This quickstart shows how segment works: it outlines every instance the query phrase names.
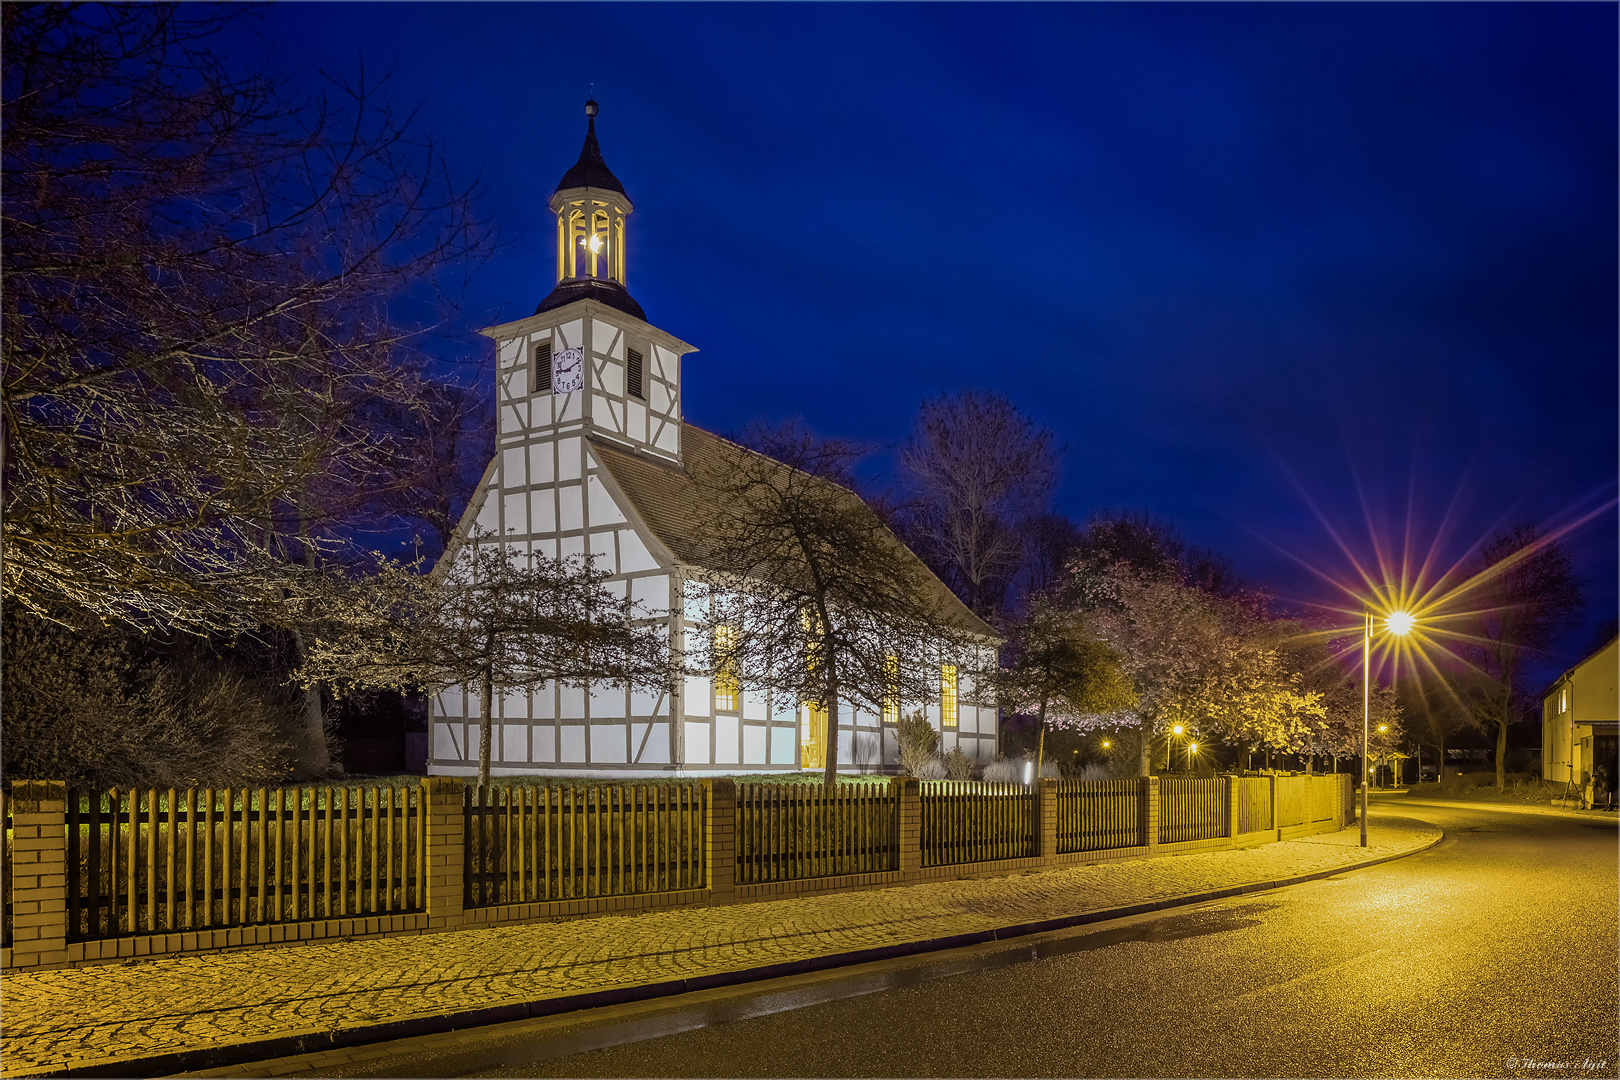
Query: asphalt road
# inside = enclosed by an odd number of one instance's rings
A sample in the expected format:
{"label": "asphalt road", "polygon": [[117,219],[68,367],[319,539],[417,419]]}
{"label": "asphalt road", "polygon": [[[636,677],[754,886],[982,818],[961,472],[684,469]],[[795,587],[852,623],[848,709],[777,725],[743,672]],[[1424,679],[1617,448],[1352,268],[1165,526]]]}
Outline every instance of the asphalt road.
{"label": "asphalt road", "polygon": [[[940,958],[807,986],[800,995],[727,999],[620,1021],[612,1031],[584,1029],[483,1053],[469,1040],[459,1076],[1540,1076],[1616,1077],[1620,1038],[1617,836],[1614,822],[1413,803],[1403,812],[1445,827],[1448,839],[1424,854],[1302,886],[1049,937],[1026,948]],[[447,1075],[432,1062],[395,1059],[393,1075]],[[642,1040],[577,1054],[568,1050],[631,1038]]]}

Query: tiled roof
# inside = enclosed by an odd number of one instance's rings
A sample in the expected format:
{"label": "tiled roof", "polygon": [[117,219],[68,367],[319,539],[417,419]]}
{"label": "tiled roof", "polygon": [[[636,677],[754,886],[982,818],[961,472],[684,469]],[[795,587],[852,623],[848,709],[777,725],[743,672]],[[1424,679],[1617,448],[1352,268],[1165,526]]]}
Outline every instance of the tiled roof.
{"label": "tiled roof", "polygon": [[596,300],[646,322],[646,317],[641,307],[630,295],[623,285],[610,279],[590,278],[579,278],[562,280],[540,303],[535,312],[536,315],[578,300],[588,299]]}
{"label": "tiled roof", "polygon": [[[725,467],[727,453],[754,453],[702,429],[682,423],[682,449],[687,468],[637,452],[598,437],[590,438],[592,448],[653,534],[679,561],[699,568],[713,568],[712,549],[704,539],[702,522],[717,511],[706,491],[694,482],[692,472]],[[954,628],[997,639],[995,631],[969,610],[908,548],[904,549],[922,570],[945,621]],[[828,481],[821,481],[859,504],[858,495]],[[778,468],[789,469],[787,465],[773,461]]]}

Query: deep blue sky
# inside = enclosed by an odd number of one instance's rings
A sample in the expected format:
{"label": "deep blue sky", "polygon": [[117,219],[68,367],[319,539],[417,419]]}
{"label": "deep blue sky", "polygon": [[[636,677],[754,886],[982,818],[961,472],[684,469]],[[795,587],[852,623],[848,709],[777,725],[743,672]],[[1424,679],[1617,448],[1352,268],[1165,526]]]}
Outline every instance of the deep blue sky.
{"label": "deep blue sky", "polygon": [[[545,202],[583,140],[582,103],[594,83],[603,153],[633,199],[627,283],[653,323],[699,347],[686,365],[687,418],[712,430],[800,414],[820,433],[895,443],[923,397],[973,385],[1003,391],[1067,446],[1057,508],[1081,520],[1099,506],[1149,509],[1292,602],[1334,599],[1301,563],[1348,581],[1350,561],[1328,537],[1331,525],[1368,561],[1374,536],[1399,544],[1411,504],[1414,540],[1449,565],[1498,526],[1526,517],[1552,526],[1613,499],[1617,475],[1616,6],[1539,4],[593,6],[425,4],[276,5],[238,52],[294,79],[391,70],[390,96],[440,142],[457,177],[485,182],[479,209],[511,241],[477,273],[469,299],[474,326],[526,316],[552,285],[554,233]],[[1590,596],[1585,622],[1536,675],[1573,664],[1599,620],[1616,612],[1616,517],[1612,507],[1569,538]]]}

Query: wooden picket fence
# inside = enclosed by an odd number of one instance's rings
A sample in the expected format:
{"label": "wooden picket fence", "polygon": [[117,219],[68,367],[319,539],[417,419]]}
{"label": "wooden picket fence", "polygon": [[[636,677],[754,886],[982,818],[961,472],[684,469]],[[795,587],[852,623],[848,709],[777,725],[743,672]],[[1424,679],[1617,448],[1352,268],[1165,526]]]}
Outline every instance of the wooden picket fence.
{"label": "wooden picket fence", "polygon": [[519,785],[466,789],[463,799],[465,907],[472,908],[504,904],[701,889],[707,885],[704,860],[706,805],[702,783],[685,782],[596,787]]}
{"label": "wooden picket fence", "polygon": [[1035,852],[1035,788],[1022,785],[945,781],[927,781],[920,783],[921,807],[921,865],[927,867],[1030,857]]}
{"label": "wooden picket fence", "polygon": [[1265,830],[1271,827],[1270,779],[1264,778],[1252,778],[1233,778],[1233,796],[1237,803],[1237,833],[1244,834]]}
{"label": "wooden picket fence", "polygon": [[1162,778],[1160,784],[1159,843],[1174,843],[1222,837],[1227,829],[1223,787],[1225,782],[1220,779]]}
{"label": "wooden picket fence", "polygon": [[1060,781],[1057,788],[1058,807],[1057,852],[1064,853],[1132,847],[1145,843],[1141,833],[1141,782],[1133,779],[1104,781]]}
{"label": "wooden picket fence", "polygon": [[3,849],[0,853],[0,894],[3,898],[3,911],[0,915],[0,947],[9,948],[12,944],[12,933],[14,906],[10,879],[13,854],[13,802],[8,791],[0,789],[0,822],[3,826]]}
{"label": "wooden picket fence", "polygon": [[420,787],[402,786],[93,791],[69,789],[67,804],[67,940],[86,941],[120,936],[423,911],[425,904],[425,824]]}
{"label": "wooden picket fence", "polygon": [[887,871],[898,869],[897,826],[898,801],[888,784],[854,783],[833,786],[748,783],[737,784],[736,883],[749,884]]}

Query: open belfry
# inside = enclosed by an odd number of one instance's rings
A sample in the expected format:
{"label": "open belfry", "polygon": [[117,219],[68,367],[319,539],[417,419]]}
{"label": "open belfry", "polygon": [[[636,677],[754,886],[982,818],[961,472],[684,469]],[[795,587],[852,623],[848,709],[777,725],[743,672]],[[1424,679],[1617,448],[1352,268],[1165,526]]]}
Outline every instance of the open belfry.
{"label": "open belfry", "polygon": [[[588,101],[585,144],[548,201],[556,220],[556,283],[531,316],[482,331],[497,343],[497,449],[460,523],[461,538],[498,542],[551,559],[588,554],[634,602],[665,620],[676,652],[704,615],[687,578],[704,564],[703,517],[692,479],[694,469],[719,467],[732,444],[681,419],[682,361],[695,347],[651,324],[627,288],[627,223],[634,205],[605,160],[596,134],[597,102]],[[826,720],[817,708],[762,690],[689,675],[677,693],[644,692],[606,682],[581,687],[558,682],[495,697],[491,757],[494,774],[713,774],[820,769],[831,751],[853,771],[881,771],[897,762],[896,709],[882,715],[843,706],[836,748],[826,745]],[[921,711],[940,732],[942,753],[959,746],[970,757],[987,762],[995,753],[997,714],[992,700],[976,693],[970,672],[930,659],[939,691],[928,700],[903,703],[907,712]],[[477,691],[457,686],[433,694],[429,773],[466,776],[476,772],[480,717]],[[991,648],[994,634],[932,577],[955,624],[972,627]]]}

